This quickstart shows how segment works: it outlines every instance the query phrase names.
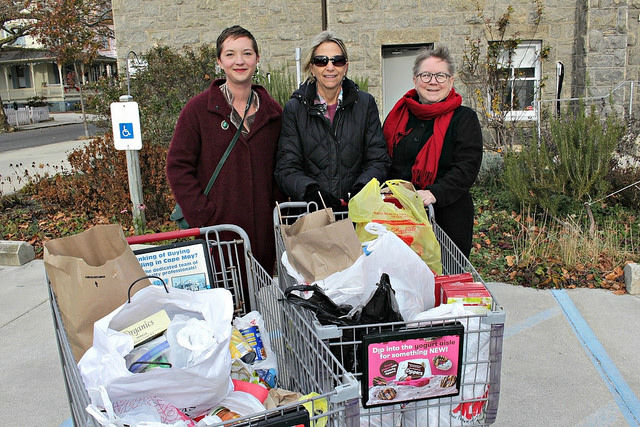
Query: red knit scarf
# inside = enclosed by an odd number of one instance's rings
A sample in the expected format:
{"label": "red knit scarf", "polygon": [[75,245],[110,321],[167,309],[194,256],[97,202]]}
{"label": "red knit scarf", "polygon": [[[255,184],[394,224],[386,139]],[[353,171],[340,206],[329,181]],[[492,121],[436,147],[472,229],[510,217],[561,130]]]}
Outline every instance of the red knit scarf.
{"label": "red knit scarf", "polygon": [[420,189],[424,189],[427,185],[431,185],[435,180],[439,160],[446,132],[450,123],[454,110],[462,104],[462,97],[452,88],[445,100],[432,104],[422,104],[416,101],[417,93],[415,89],[411,89],[399,100],[388,114],[383,127],[383,133],[387,143],[389,154],[393,157],[393,150],[396,144],[413,129],[406,130],[410,110],[419,120],[428,120],[435,119],[433,133],[418,154],[412,168],[412,183]]}

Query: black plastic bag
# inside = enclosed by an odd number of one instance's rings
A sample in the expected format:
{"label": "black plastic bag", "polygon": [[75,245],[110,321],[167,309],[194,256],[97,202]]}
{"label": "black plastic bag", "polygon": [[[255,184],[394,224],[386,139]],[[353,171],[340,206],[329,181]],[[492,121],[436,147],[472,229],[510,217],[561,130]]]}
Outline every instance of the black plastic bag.
{"label": "black plastic bag", "polygon": [[[353,326],[403,321],[395,296],[395,292],[391,286],[388,274],[383,273],[376,289],[363,308],[350,317],[346,316],[353,308],[349,305],[337,305],[316,285],[303,285],[291,286],[284,291],[285,296],[289,302],[298,305],[314,312],[319,322],[324,325]],[[366,329],[355,326],[355,328],[346,328],[342,331],[343,335],[337,342],[354,342],[354,345],[330,345],[331,351],[349,372],[358,372],[360,362],[358,357],[360,345],[355,343],[361,341]],[[314,293],[307,300],[292,293],[292,291],[310,291]],[[386,330],[383,326],[380,330]]]}
{"label": "black plastic bag", "polygon": [[[290,303],[301,306],[314,312],[319,322],[324,325],[332,324],[344,326],[355,325],[354,321],[346,316],[352,309],[351,305],[337,305],[316,285],[296,285],[287,288],[284,292],[285,296]],[[292,293],[292,291],[313,292],[312,296],[306,299]]]}
{"label": "black plastic bag", "polygon": [[[360,325],[381,324],[393,322],[403,321],[395,296],[395,291],[392,289],[388,275],[383,273],[378,283],[376,290],[354,320],[356,324]],[[362,336],[367,333],[369,328],[362,328],[357,327],[344,329],[340,341],[344,344],[340,345],[329,345],[333,353],[341,362],[346,369],[351,372],[358,372],[362,370],[359,366],[361,362],[358,356],[360,353],[360,345],[355,343],[362,342]],[[384,326],[377,326],[373,329],[377,331],[382,331],[390,329],[390,327]],[[353,342],[355,344],[350,345],[343,345],[347,342]]]}
{"label": "black plastic bag", "polygon": [[360,314],[358,324],[372,324],[394,322],[403,321],[402,315],[400,314],[398,304],[395,296],[395,292],[391,286],[388,274],[383,273],[377,285],[377,289],[363,308]]}

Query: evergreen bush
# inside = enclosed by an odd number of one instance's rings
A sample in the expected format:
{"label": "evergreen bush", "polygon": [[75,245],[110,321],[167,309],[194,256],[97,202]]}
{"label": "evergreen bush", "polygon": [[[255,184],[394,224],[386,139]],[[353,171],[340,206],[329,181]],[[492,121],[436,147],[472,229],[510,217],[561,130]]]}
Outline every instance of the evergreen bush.
{"label": "evergreen bush", "polygon": [[286,66],[283,66],[272,70],[265,74],[257,73],[255,80],[259,84],[265,87],[271,96],[282,106],[288,101],[296,88],[295,77],[289,74]]}
{"label": "evergreen bush", "polygon": [[519,153],[509,153],[505,158],[505,181],[508,188],[518,202],[528,205],[535,205],[556,214],[564,207],[593,200],[603,195],[609,186],[606,178],[614,151],[625,131],[625,127],[621,120],[612,115],[603,118],[594,113],[593,108],[588,114],[583,104],[573,111],[567,110],[561,117],[550,119],[548,130],[544,131],[541,137],[534,140]]}

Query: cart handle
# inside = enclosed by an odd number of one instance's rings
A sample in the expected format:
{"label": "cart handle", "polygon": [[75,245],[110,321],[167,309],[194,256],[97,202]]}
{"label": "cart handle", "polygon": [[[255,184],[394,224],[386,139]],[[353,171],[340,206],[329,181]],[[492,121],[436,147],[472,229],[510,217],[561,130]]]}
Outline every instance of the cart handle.
{"label": "cart handle", "polygon": [[148,234],[144,235],[136,235],[125,238],[129,244],[137,244],[153,242],[167,240],[171,240],[179,238],[192,237],[196,237],[206,233],[200,228],[192,228],[188,229],[165,232]]}
{"label": "cart handle", "polygon": [[146,243],[190,237],[208,236],[208,233],[218,233],[228,231],[238,234],[243,241],[247,252],[251,252],[251,244],[247,233],[239,226],[232,224],[220,224],[216,225],[208,226],[198,228],[194,228],[164,232],[130,236],[125,239],[129,245],[136,244]]}
{"label": "cart handle", "polygon": [[[274,208],[273,217],[274,225],[282,224],[281,215],[280,208],[307,208],[308,211],[308,202],[285,202],[280,204]],[[429,219],[432,224],[435,222],[435,213],[433,205],[429,203],[425,208]]]}

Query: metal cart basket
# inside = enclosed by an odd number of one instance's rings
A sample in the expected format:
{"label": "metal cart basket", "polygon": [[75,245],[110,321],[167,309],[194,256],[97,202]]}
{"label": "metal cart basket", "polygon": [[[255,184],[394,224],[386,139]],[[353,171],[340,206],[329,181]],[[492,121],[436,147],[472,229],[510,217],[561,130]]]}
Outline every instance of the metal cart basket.
{"label": "metal cart basket", "polygon": [[[464,338],[465,343],[461,382],[462,393],[458,396],[412,402],[408,404],[361,409],[361,424],[388,426],[489,425],[495,422],[499,401],[503,335],[505,312],[493,297],[492,310],[485,314],[450,318],[426,322],[401,322],[352,326],[321,325],[313,313],[296,306],[296,310],[312,324],[315,332],[331,349],[346,369],[360,379],[363,372],[357,361],[363,335],[378,333],[384,331],[403,331],[418,326],[437,326],[446,321],[458,321],[465,327]],[[279,205],[274,211],[274,220],[279,286],[283,289],[296,284],[294,279],[288,275],[280,260],[285,248],[280,231],[280,224],[293,224],[298,217],[317,208],[315,203],[287,202]],[[475,281],[484,282],[474,267],[438,225],[430,208],[430,217],[433,229],[441,248],[441,258],[444,274],[471,273]],[[336,219],[347,218],[347,212],[336,212]]]}
{"label": "metal cart basket", "polygon": [[[205,235],[213,273],[214,287],[224,287],[233,294],[237,314],[246,314],[245,296],[243,290],[245,283],[249,290],[252,309],[260,312],[270,334],[272,350],[277,356],[278,366],[278,387],[304,394],[317,393],[312,398],[269,411],[240,418],[219,425],[262,425],[269,420],[304,409],[303,404],[307,403],[311,422],[318,421],[318,425],[325,423],[331,426],[352,425],[358,418],[358,381],[344,369],[328,347],[314,333],[311,325],[286,303],[281,291],[252,255],[249,239],[243,229],[233,225],[220,225],[208,227],[131,237],[127,239],[130,244],[155,242]],[[85,410],[90,400],[71,350],[53,291],[49,282],[49,292],[55,330],[65,382],[73,420],[75,426],[94,426],[99,425]]]}

